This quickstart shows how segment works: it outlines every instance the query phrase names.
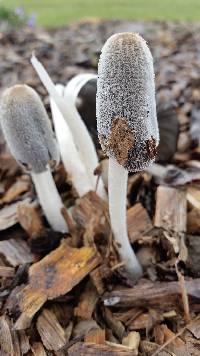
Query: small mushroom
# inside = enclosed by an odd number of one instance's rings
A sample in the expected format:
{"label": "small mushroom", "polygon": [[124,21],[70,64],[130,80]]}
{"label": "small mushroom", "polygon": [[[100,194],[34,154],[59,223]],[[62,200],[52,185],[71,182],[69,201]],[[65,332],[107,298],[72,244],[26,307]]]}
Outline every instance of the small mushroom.
{"label": "small mushroom", "polygon": [[25,167],[30,173],[41,205],[48,222],[53,229],[64,233],[68,231],[67,225],[62,215],[61,211],[63,204],[56,188],[51,172],[50,167],[55,166],[59,160],[59,153],[55,138],[45,109],[37,93],[30,87],[26,85],[16,85],[7,89],[2,96],[1,105],[0,120],[3,132],[11,152],[15,159]]}
{"label": "small mushroom", "polygon": [[[79,152],[81,158],[85,166],[94,190],[96,186],[96,178],[94,172],[99,163],[98,162],[98,158],[94,144],[85,124],[81,118],[74,104],[74,97],[73,93],[68,97],[68,101],[58,94],[54,84],[43,66],[37,59],[33,54],[31,60],[32,64],[39,76],[42,82],[49,94],[53,99],[58,107],[64,118],[67,122],[72,133],[75,145],[76,145]],[[100,179],[97,192],[104,199],[106,199],[106,193],[104,189],[103,184]]]}
{"label": "small mushroom", "polygon": [[150,165],[154,160],[159,139],[156,111],[153,60],[149,49],[146,43],[138,34],[130,33],[120,33],[112,36],[108,39],[103,47],[98,68],[97,93],[97,126],[99,138],[102,148],[109,157],[108,189],[109,193],[109,209],[112,228],[116,242],[118,243],[120,256],[125,263],[127,269],[131,274],[136,281],[142,274],[142,269],[131,247],[128,237],[126,219],[126,202],[128,171],[136,172],[144,169]]}

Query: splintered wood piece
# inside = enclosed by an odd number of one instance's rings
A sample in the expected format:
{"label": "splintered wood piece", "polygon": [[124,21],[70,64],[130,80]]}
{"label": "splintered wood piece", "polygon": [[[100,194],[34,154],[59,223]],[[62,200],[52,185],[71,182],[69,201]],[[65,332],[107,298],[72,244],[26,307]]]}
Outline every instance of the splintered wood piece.
{"label": "splintered wood piece", "polygon": [[83,340],[87,343],[101,344],[105,344],[105,330],[99,329],[94,329],[96,330],[92,330],[85,336],[85,340]]}
{"label": "splintered wood piece", "polygon": [[79,229],[85,230],[92,220],[93,218],[97,222],[96,225],[98,229],[98,231],[102,234],[108,235],[110,231],[110,228],[107,217],[108,217],[108,208],[107,203],[100,198],[99,197],[95,192],[88,192],[84,197],[77,199],[76,204],[72,211],[72,214],[73,218],[77,225]]}
{"label": "splintered wood piece", "polygon": [[7,278],[13,277],[15,273],[15,269],[11,267],[4,266],[0,266],[0,277]]}
{"label": "splintered wood piece", "polygon": [[122,345],[126,346],[132,350],[134,351],[136,356],[138,355],[138,350],[140,342],[140,334],[138,332],[134,331],[133,331],[128,334],[128,335],[124,337],[122,341]]}
{"label": "splintered wood piece", "polygon": [[125,333],[125,328],[121,321],[116,318],[111,311],[107,308],[105,308],[104,313],[104,317],[106,321],[107,324],[112,331],[113,333],[119,340],[121,342],[123,337]]}
{"label": "splintered wood piece", "polygon": [[20,356],[20,352],[19,341],[16,333],[12,328],[12,324],[8,317],[4,315],[3,314],[0,318],[0,354],[3,356]]}
{"label": "splintered wood piece", "polygon": [[188,213],[187,218],[187,233],[190,234],[200,234],[200,210],[194,208]]}
{"label": "splintered wood piece", "polygon": [[11,266],[15,267],[19,265],[28,263],[33,262],[34,258],[33,254],[32,254],[28,245],[25,240],[19,239],[8,239],[10,240],[6,240],[0,241],[0,254],[2,254],[6,259],[9,263]]}
{"label": "splintered wood piece", "polygon": [[47,353],[46,353],[44,348],[42,344],[43,343],[38,342],[34,342],[31,348],[31,349],[34,356],[47,356]]}
{"label": "splintered wood piece", "polygon": [[75,308],[74,313],[75,316],[80,317],[86,319],[91,319],[94,309],[98,300],[98,295],[96,289],[93,284],[89,281],[89,282],[86,286],[85,290],[84,291],[81,295],[80,300],[77,307]]}
{"label": "splintered wood piece", "polygon": [[90,274],[91,279],[96,288],[99,295],[102,295],[105,291],[105,287],[103,281],[102,282],[101,266],[93,270]]}
{"label": "splintered wood piece", "polygon": [[18,202],[17,202],[7,206],[1,208],[0,221],[0,231],[5,230],[13,226],[18,222],[17,213],[17,208]]}
{"label": "splintered wood piece", "polygon": [[200,338],[200,319],[198,316],[198,318],[190,323],[189,324],[187,328],[194,336],[195,338],[199,340]]}
{"label": "splintered wood piece", "polygon": [[[128,307],[140,307],[151,308],[168,311],[172,309],[179,309],[181,306],[180,299],[181,291],[179,282],[157,282],[137,286],[129,289],[125,289],[115,290],[109,293],[105,293],[103,298],[105,306]],[[185,281],[185,285],[187,292],[190,297],[195,297],[198,301],[200,298],[200,279],[194,279],[189,281]],[[198,306],[193,303],[191,299],[191,307],[197,308]]]}
{"label": "splintered wood piece", "polygon": [[[179,337],[174,338],[176,336],[175,335],[167,326],[163,324],[163,325],[156,326],[154,329],[155,342],[159,345],[162,345],[169,340],[170,340],[172,341],[164,348],[167,350],[168,350],[178,356],[185,356],[189,353],[186,352],[185,342]],[[173,340],[171,340],[173,338],[175,339]]]}
{"label": "splintered wood piece", "polygon": [[82,320],[78,321],[78,322],[75,326],[73,330],[73,337],[75,338],[86,337],[87,334],[92,330],[99,330],[100,328],[96,321],[92,319],[88,320]]}
{"label": "splintered wood piece", "polygon": [[187,200],[191,205],[193,207],[199,210],[200,210],[200,189],[192,186],[189,186],[187,189]]}
{"label": "splintered wood piece", "polygon": [[30,349],[29,336],[28,337],[24,330],[20,330],[18,331],[17,331],[19,338],[20,343],[20,347],[21,353],[22,355],[27,354]]}
{"label": "splintered wood piece", "polygon": [[17,214],[19,222],[23,229],[27,232],[30,237],[39,236],[44,232],[44,229],[42,217],[40,213],[39,212],[39,207],[37,204],[33,203],[19,203],[17,207]]}
{"label": "splintered wood piece", "polygon": [[174,188],[163,186],[159,186],[157,189],[156,206],[155,221],[154,225],[157,227],[162,228],[168,231],[171,231],[179,233],[186,232],[187,211],[186,192],[182,190]]}
{"label": "splintered wood piece", "polygon": [[[0,221],[0,231],[6,230],[7,229],[13,226],[18,222],[17,211],[17,207],[19,203],[20,202],[15,202],[10,205],[1,208]],[[22,201],[26,202],[30,202],[30,198],[27,198]]]}
{"label": "splintered wood piece", "polygon": [[141,203],[137,203],[127,211],[127,222],[129,239],[131,243],[133,243],[138,240],[150,230],[154,227],[153,226],[148,214],[146,210],[142,205]]}
{"label": "splintered wood piece", "polygon": [[101,261],[100,255],[92,247],[83,247],[79,249],[73,248],[67,244],[67,240],[63,239],[59,247],[46,256],[41,260],[30,267],[29,272],[29,284],[18,294],[19,304],[21,314],[15,325],[15,329],[26,329],[30,324],[32,318],[44,303],[46,300],[50,300],[67,293],[98,265]]}
{"label": "splintered wood piece", "polygon": [[124,346],[118,345],[119,344],[105,345],[96,345],[92,343],[88,343],[78,342],[68,349],[68,355],[71,356],[86,356],[84,355],[91,356],[133,356],[135,355],[133,351]]}
{"label": "splintered wood piece", "polygon": [[13,343],[10,326],[9,319],[4,315],[0,317],[0,352],[2,355],[9,356],[14,356],[14,348]]}
{"label": "splintered wood piece", "polygon": [[43,309],[42,313],[40,315],[37,320],[36,326],[39,334],[44,345],[48,350],[58,351],[60,349],[65,345],[66,341],[65,332],[61,325],[59,323],[54,313],[51,311],[47,309]]}
{"label": "splintered wood piece", "polygon": [[142,329],[146,330],[150,330],[156,325],[162,321],[164,317],[163,318],[163,313],[160,312],[160,310],[157,310],[157,311],[151,308],[148,312],[144,312],[142,313],[137,317],[129,323],[129,330],[142,330]]}
{"label": "splintered wood piece", "polygon": [[6,192],[3,197],[0,201],[0,203],[10,203],[18,198],[21,194],[26,192],[29,190],[30,186],[30,179],[27,177],[23,177],[23,180],[22,178],[17,180]]}

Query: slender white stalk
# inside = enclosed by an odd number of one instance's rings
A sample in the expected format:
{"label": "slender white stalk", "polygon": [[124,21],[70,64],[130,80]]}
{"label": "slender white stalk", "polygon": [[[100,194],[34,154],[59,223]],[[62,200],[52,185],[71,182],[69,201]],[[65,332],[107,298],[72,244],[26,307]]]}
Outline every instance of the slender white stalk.
{"label": "slender white stalk", "polygon": [[134,280],[137,280],[142,274],[142,269],[130,244],[127,231],[126,212],[127,183],[128,177],[128,171],[124,169],[121,165],[119,165],[115,159],[110,157],[109,160],[108,186],[109,198],[109,209],[111,224],[115,240],[119,246],[118,248],[121,259],[125,262],[126,270],[130,273]]}
{"label": "slender white stalk", "polygon": [[31,172],[31,176],[35,186],[36,191],[39,201],[47,220],[49,224],[53,230],[62,232],[63,233],[68,232],[68,227],[66,222],[62,215],[61,210],[64,206],[61,199],[59,195],[54,181],[50,170],[49,165],[44,172],[38,173]]}
{"label": "slender white stalk", "polygon": [[[75,145],[71,132],[67,123],[63,117],[52,97],[50,97],[50,103],[55,131],[60,150],[61,158],[65,168],[70,177],[72,182],[80,197],[87,193],[89,191],[94,189],[90,181],[83,163],[81,160]],[[57,89],[60,95],[63,95],[64,90],[64,86],[60,85],[56,85],[56,89]]]}
{"label": "slender white stalk", "polygon": [[89,73],[85,73],[83,74],[79,74],[72,78],[67,84],[65,88],[64,94],[65,98],[67,95],[71,95],[71,96],[74,101],[74,106],[77,97],[82,87],[89,81],[93,79],[97,79],[97,75]]}
{"label": "slender white stalk", "polygon": [[[54,84],[43,66],[37,59],[34,55],[33,57],[32,55],[31,62],[42,82],[49,94],[54,100],[63,116],[67,122],[72,133],[74,140],[79,152],[81,158],[85,165],[92,184],[94,190],[96,183],[96,178],[94,175],[94,171],[98,164],[98,159],[95,147],[91,137],[73,102],[73,100],[69,100],[68,102],[63,98],[59,94],[56,89]],[[97,193],[104,199],[106,198],[106,194],[103,185],[102,181],[99,181]]]}

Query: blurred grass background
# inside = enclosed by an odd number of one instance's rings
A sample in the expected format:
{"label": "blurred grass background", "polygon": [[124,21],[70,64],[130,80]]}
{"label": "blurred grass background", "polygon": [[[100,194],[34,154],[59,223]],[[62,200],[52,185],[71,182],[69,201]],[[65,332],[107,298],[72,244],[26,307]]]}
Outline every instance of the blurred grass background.
{"label": "blurred grass background", "polygon": [[22,5],[27,13],[36,13],[37,17],[37,24],[45,26],[61,26],[80,19],[93,17],[108,18],[120,18],[142,20],[169,20],[192,21],[200,21],[200,0],[115,0],[37,0],[0,0],[0,4],[8,8],[13,9]]}

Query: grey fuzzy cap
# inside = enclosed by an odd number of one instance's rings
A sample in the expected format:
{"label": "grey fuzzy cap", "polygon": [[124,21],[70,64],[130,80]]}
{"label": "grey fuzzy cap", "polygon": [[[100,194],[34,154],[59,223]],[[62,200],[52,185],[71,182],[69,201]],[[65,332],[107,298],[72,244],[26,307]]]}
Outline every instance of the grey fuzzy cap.
{"label": "grey fuzzy cap", "polygon": [[156,112],[155,91],[153,61],[149,48],[143,38],[137,34],[133,33],[120,33],[112,36],[108,39],[102,49],[98,67],[97,94],[97,126],[99,138],[102,148],[107,155],[115,158],[126,170],[135,172],[142,170],[149,166],[155,160],[156,148],[159,142],[159,135]]}
{"label": "grey fuzzy cap", "polygon": [[3,94],[0,105],[0,118],[1,126],[11,152],[15,159],[18,161],[28,169],[36,173],[39,173],[46,170],[47,164],[56,164],[59,160],[59,153],[58,148],[47,113],[39,96],[32,88],[26,85],[15,85],[15,86],[8,88]]}

